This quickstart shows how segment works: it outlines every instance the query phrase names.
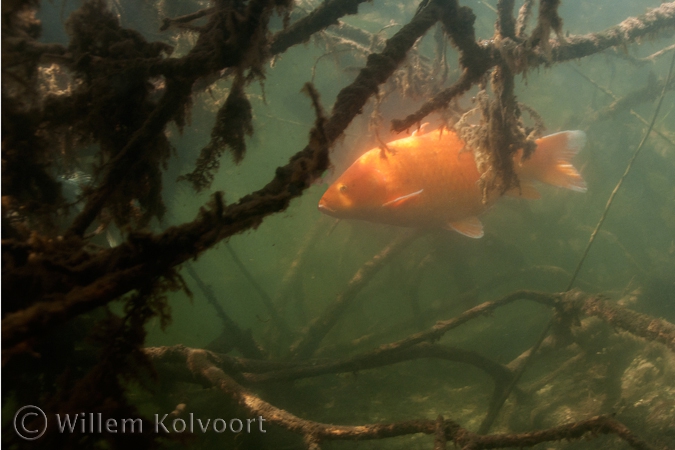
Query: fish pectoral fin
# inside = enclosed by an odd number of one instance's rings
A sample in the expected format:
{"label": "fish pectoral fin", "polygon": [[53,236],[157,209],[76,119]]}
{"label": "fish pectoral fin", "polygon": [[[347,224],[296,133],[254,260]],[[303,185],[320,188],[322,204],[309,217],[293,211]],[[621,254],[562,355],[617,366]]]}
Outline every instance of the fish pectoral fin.
{"label": "fish pectoral fin", "polygon": [[505,192],[505,196],[506,195],[518,198],[533,199],[540,199],[541,195],[534,186],[531,182],[521,180],[519,187],[512,188]]}
{"label": "fish pectoral fin", "polygon": [[447,228],[455,231],[466,236],[477,239],[478,238],[482,238],[484,235],[483,226],[481,222],[476,216],[470,217],[457,221],[449,222],[446,227]]}
{"label": "fish pectoral fin", "polygon": [[404,195],[392,200],[387,202],[382,205],[382,207],[397,207],[414,198],[418,197],[425,189],[421,189],[417,191],[410,194]]}

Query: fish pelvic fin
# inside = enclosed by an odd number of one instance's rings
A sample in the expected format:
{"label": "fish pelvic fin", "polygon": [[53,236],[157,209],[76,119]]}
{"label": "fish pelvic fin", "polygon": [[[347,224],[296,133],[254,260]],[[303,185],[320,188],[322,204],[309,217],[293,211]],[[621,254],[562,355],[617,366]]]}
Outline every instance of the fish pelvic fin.
{"label": "fish pelvic fin", "polygon": [[484,234],[483,226],[481,222],[476,216],[463,219],[451,222],[448,223],[445,228],[475,239],[482,238]]}
{"label": "fish pelvic fin", "polygon": [[584,146],[586,142],[585,132],[578,130],[555,133],[537,140],[537,147],[530,160],[523,162],[523,166],[532,166],[530,171],[535,179],[545,183],[579,192],[587,192],[587,186],[581,175],[570,161]]}

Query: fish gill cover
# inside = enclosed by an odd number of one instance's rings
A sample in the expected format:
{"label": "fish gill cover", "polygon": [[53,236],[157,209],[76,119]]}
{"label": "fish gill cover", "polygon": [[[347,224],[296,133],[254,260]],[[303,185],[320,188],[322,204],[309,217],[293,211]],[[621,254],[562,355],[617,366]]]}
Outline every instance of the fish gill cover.
{"label": "fish gill cover", "polygon": [[[675,448],[675,143],[672,63],[675,3],[515,1],[506,0],[393,2],[268,0],[57,2],[13,0],[2,5],[2,255],[3,443],[10,448],[222,447],[227,448],[502,448],[544,445],[550,448]],[[513,160],[520,150],[527,159],[545,130],[582,129],[590,142],[575,160],[590,188],[582,195],[542,188],[542,200],[510,199],[485,214],[486,236],[477,242],[444,230],[416,230],[351,221],[336,222],[315,210],[332,170],[338,174],[366,150],[378,146],[384,159],[392,150],[386,145],[425,123],[456,131],[476,160],[483,198],[521,188]],[[157,433],[156,414],[184,421],[194,418],[265,419],[268,433]],[[49,419],[45,435],[27,442],[16,433],[17,414],[26,404],[39,406]],[[140,418],[144,433],[94,432],[84,426],[100,414],[105,419]],[[55,415],[82,414],[82,431],[59,432]],[[39,418],[21,422],[30,430],[40,427]]]}

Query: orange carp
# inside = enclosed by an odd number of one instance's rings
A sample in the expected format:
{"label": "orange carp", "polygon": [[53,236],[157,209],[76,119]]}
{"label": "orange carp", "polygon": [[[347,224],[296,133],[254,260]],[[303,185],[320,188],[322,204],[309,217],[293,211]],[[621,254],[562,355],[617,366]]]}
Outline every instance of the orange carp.
{"label": "orange carp", "polygon": [[[486,204],[482,202],[482,193],[478,182],[480,177],[472,152],[466,149],[463,141],[452,131],[439,129],[425,134],[415,133],[411,136],[388,143],[390,151],[385,153],[379,148],[370,149],[351,165],[326,191],[318,205],[320,211],[334,217],[356,219],[408,227],[451,229],[472,238],[483,237],[483,226],[477,216],[484,212],[498,199],[497,195],[490,195]],[[586,185],[580,174],[571,164],[571,159],[585,144],[585,134],[581,131],[564,131],[538,139],[536,149],[528,159],[523,161],[521,149],[514,156],[514,169],[520,180],[520,188],[511,189],[507,195],[538,199],[539,195],[531,183],[537,181],[581,192],[586,192]]]}

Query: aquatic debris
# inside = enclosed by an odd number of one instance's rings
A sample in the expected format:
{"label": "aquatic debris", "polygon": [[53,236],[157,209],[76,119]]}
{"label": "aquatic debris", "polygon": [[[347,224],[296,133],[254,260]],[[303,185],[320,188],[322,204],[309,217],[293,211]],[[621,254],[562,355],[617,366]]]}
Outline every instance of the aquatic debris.
{"label": "aquatic debris", "polygon": [[[324,115],[315,91],[307,87],[316,120],[305,145],[258,190],[226,205],[222,193],[215,194],[193,220],[155,233],[145,227],[165,212],[160,194],[167,183],[162,177],[164,166],[172,154],[165,132],[169,124],[186,127],[194,93],[215,79],[241,76],[247,82],[262,79],[268,59],[310,38],[347,14],[356,14],[359,0],[331,0],[271,36],[269,19],[278,12],[287,23],[293,2],[286,0],[215,1],[209,8],[194,4],[196,12],[163,22],[188,27],[195,35],[194,45],[184,54],[169,57],[174,48],[162,42],[150,42],[138,31],[124,28],[102,1],[86,1],[68,20],[69,45],[39,42],[40,25],[35,16],[38,0],[20,0],[3,4],[3,242],[3,361],[12,395],[21,400],[48,402],[51,411],[104,411],[117,416],[135,417],[138,412],[127,397],[130,384],[152,380],[151,352],[143,350],[147,324],[156,317],[163,326],[170,320],[166,294],[187,289],[178,268],[231,236],[258,227],[267,216],[283,211],[329,167],[329,149],[374,95],[395,75],[421,36],[440,21],[450,42],[460,50],[461,78],[407,119],[396,123],[400,131],[416,125],[430,112],[441,109],[476,85],[487,90],[490,74],[493,97],[478,105],[484,118],[504,117],[476,135],[476,147],[486,150],[486,190],[512,185],[506,155],[535,138],[520,118],[521,107],[513,98],[513,77],[523,71],[597,53],[612,46],[625,45],[675,26],[675,6],[670,2],[600,33],[544,42],[544,27],[539,41],[525,46],[527,7],[517,22],[512,19],[513,1],[499,1],[499,31],[492,41],[476,41],[473,11],[453,0],[424,0],[414,18],[389,39],[373,39],[373,47],[363,46],[369,35],[343,29],[343,35],[372,52],[353,83],[342,90],[330,114]],[[317,425],[307,436],[307,445],[315,449],[338,429],[347,438],[383,437],[418,430],[435,435],[439,447],[444,438],[469,445],[520,445],[526,437],[537,442],[562,437],[577,437],[586,432],[617,432],[638,448],[645,446],[613,419],[593,418],[563,428],[507,437],[473,436],[447,418],[359,428]],[[53,222],[66,205],[59,195],[58,176],[78,168],[80,162],[92,181],[83,187],[83,208],[65,230]],[[206,363],[199,352],[191,359],[227,393],[280,416],[292,431],[302,434],[304,422],[283,413]],[[434,329],[393,346],[400,356],[424,355],[464,358],[506,375],[508,371],[483,359],[427,343],[443,333]],[[55,433],[40,443],[48,448],[72,446],[129,447],[119,434],[85,439]],[[112,220],[126,228],[126,240],[112,249],[93,246],[91,231]],[[215,144],[236,147],[241,157],[250,122],[246,119],[223,141],[225,124],[215,132]],[[668,323],[650,321],[645,332],[642,316],[635,327],[647,337],[664,342],[672,335]],[[45,65],[66,73],[71,80],[66,88],[45,84],[39,68]],[[313,354],[325,335],[310,328],[297,341],[304,354]],[[244,82],[231,99],[236,107],[221,112],[247,111]],[[492,310],[487,306],[439,326],[448,328]],[[423,79],[414,74],[395,86],[421,93],[414,80]],[[238,348],[254,356],[256,343],[244,336]],[[137,446],[151,446],[150,437],[131,436]],[[554,30],[555,1],[545,17]],[[344,317],[341,312],[330,317],[328,329]],[[289,368],[287,361],[255,361]],[[116,300],[123,306],[115,313],[106,306]],[[428,67],[442,69],[443,61],[429,61]],[[181,373],[195,379],[182,363]]]}
{"label": "aquatic debris", "polygon": [[[533,138],[523,125],[513,91],[515,76],[537,66],[584,57],[644,36],[649,36],[665,27],[675,27],[675,4],[665,3],[641,16],[629,19],[602,32],[581,36],[568,36],[563,39],[549,41],[549,33],[560,29],[561,21],[557,13],[558,1],[542,1],[537,25],[529,39],[525,39],[523,24],[520,28],[522,35],[516,39],[512,13],[514,1],[503,1],[498,4],[499,15],[496,27],[496,39],[479,43],[466,37],[473,34],[473,20],[470,15],[457,14],[455,18],[444,18],[444,25],[453,43],[460,51],[460,63],[463,69],[460,79],[404,119],[392,121],[392,129],[399,132],[406,130],[423,120],[430,113],[447,107],[452,100],[461,95],[488,75],[490,69],[494,69],[490,77],[494,98],[478,97],[483,102],[478,108],[481,114],[481,124],[475,129],[458,128],[460,135],[474,152],[481,165],[484,199],[492,189],[502,193],[518,185],[518,178],[513,170],[512,161],[513,152],[520,148],[526,149],[526,157],[533,148],[532,142]],[[528,8],[523,8],[521,15],[529,14]],[[519,23],[525,24],[524,17]]]}
{"label": "aquatic debris", "polygon": [[[379,439],[418,433],[435,435],[438,443],[438,421],[442,421],[445,439],[465,448],[501,448],[522,446],[565,439],[578,439],[587,434],[616,434],[637,450],[652,448],[632,433],[627,427],[617,420],[608,416],[599,416],[528,433],[482,435],[470,432],[450,419],[418,420],[379,424],[366,424],[353,427],[324,424],[301,418],[270,404],[242,385],[319,376],[324,374],[366,370],[417,358],[442,358],[473,365],[485,371],[495,380],[493,398],[497,398],[512,379],[515,370],[493,362],[473,352],[434,344],[444,333],[494,309],[524,299],[548,305],[556,309],[562,324],[566,316],[574,317],[582,313],[595,316],[635,334],[642,335],[650,328],[642,322],[656,320],[615,305],[611,305],[599,297],[576,291],[557,294],[529,291],[518,291],[491,302],[486,302],[456,317],[439,322],[430,329],[396,342],[382,345],[377,349],[342,360],[321,363],[311,360],[284,362],[249,360],[181,346],[145,348],[145,353],[174,381],[194,379],[204,380],[235,400],[253,416],[261,415],[274,424],[303,435],[305,439],[318,444],[322,441],[350,439]],[[663,341],[675,354],[675,326],[664,322],[662,329],[668,329],[661,335],[644,335],[649,339]],[[616,315],[626,315],[636,320],[615,320]]]}
{"label": "aquatic debris", "polygon": [[193,172],[179,177],[179,180],[188,180],[198,192],[210,187],[214,177],[214,173],[218,170],[222,153],[227,148],[231,150],[234,161],[238,164],[243,160],[246,150],[245,137],[253,135],[252,114],[252,107],[244,92],[244,77],[240,74],[236,76],[227,99],[216,115],[216,122],[212,130],[211,139],[208,145],[201,150]]}

